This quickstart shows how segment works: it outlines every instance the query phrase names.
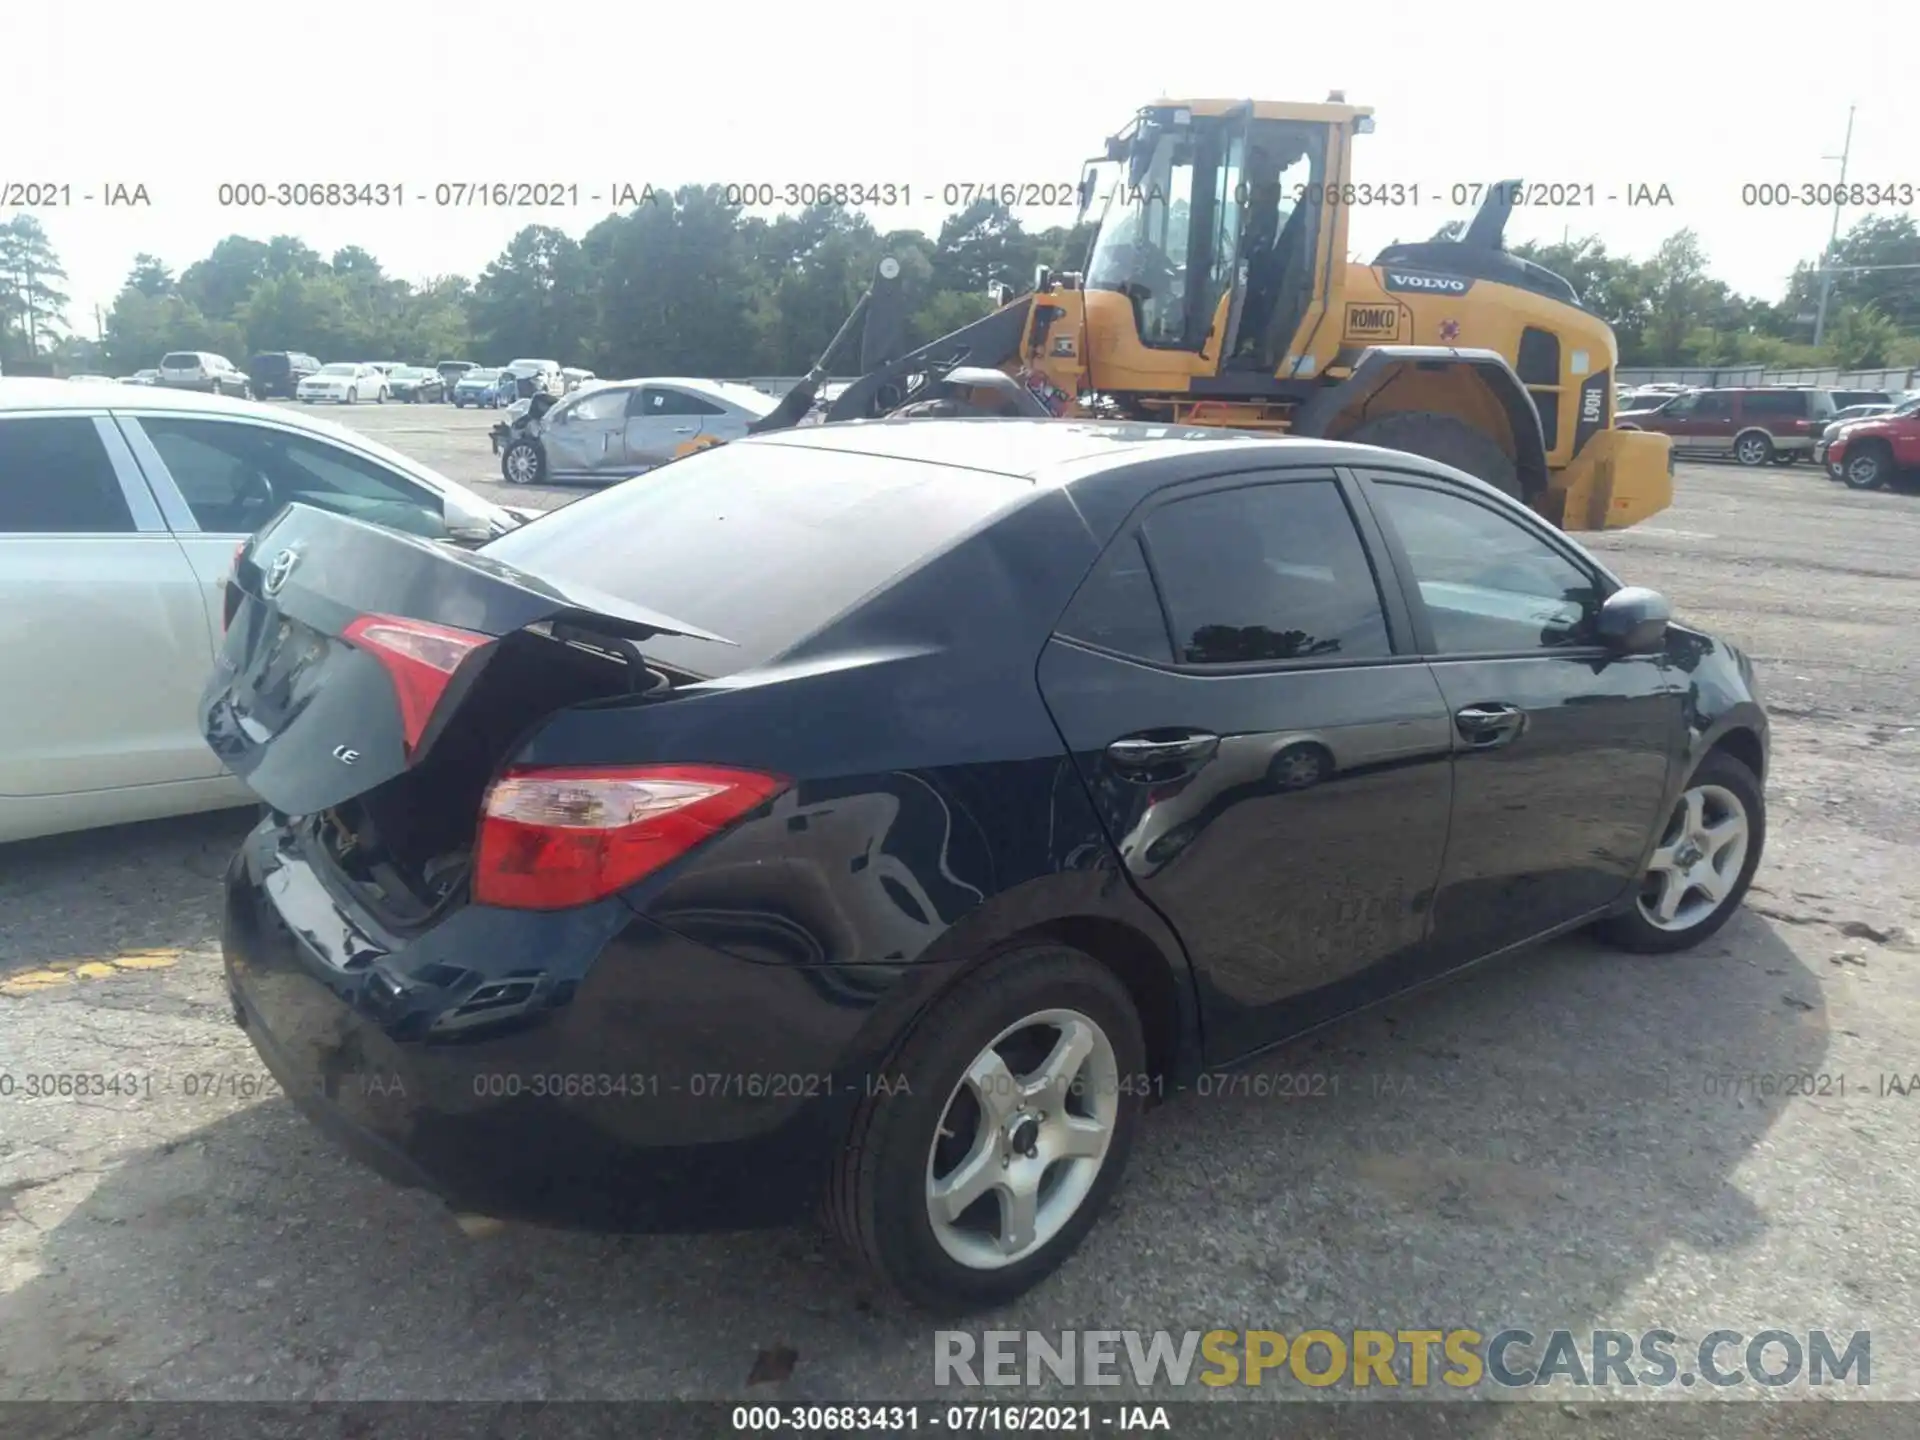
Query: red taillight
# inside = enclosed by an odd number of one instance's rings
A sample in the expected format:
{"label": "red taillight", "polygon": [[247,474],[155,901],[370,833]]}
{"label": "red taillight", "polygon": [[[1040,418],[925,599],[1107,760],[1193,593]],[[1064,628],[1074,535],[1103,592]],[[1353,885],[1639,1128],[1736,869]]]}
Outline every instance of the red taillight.
{"label": "red taillight", "polygon": [[701,765],[657,765],[636,767],[510,769],[494,782],[484,801],[471,893],[476,903],[515,909],[551,910],[591,903],[628,887],[707,840],[790,787],[785,777],[732,768]]}
{"label": "red taillight", "polygon": [[406,750],[411,757],[462,659],[490,642],[491,636],[402,617],[370,615],[357,618],[342,631],[342,639],[372,654],[391,675],[401,713]]}

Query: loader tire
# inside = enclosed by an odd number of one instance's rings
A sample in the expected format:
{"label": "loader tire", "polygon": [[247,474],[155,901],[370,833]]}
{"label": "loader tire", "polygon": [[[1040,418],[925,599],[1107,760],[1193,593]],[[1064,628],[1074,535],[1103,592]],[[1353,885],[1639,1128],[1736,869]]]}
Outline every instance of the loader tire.
{"label": "loader tire", "polygon": [[929,418],[964,418],[987,417],[1002,413],[963,401],[950,398],[938,398],[908,404],[892,412],[894,416]]}
{"label": "loader tire", "polygon": [[1516,465],[1492,438],[1452,415],[1435,412],[1396,412],[1375,419],[1338,438],[1351,443],[1367,444],[1417,455],[1452,467],[1481,480],[1514,499],[1522,501]]}

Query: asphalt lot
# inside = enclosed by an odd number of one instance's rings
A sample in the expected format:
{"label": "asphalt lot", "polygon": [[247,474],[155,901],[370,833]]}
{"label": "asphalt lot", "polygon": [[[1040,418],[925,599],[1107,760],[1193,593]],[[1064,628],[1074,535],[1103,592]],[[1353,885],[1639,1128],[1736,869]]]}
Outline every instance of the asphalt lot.
{"label": "asphalt lot", "polygon": [[[1872,1330],[1872,1398],[1920,1400],[1920,750],[1913,704],[1920,663],[1920,497],[1848,492],[1811,470],[1683,465],[1674,508],[1638,530],[1595,540],[1613,566],[1752,652],[1776,722],[1770,846],[1747,910],[1702,951],[1673,959],[1625,957],[1576,939],[1321,1031],[1257,1070],[1330,1078],[1316,1099],[1191,1095],[1149,1118],[1117,1208],[1053,1283],[973,1329],[1496,1328],[1675,1330],[1686,1344],[1715,1329]],[[57,1100],[0,1096],[0,1399],[954,1399],[933,1388],[931,1322],[861,1288],[829,1243],[806,1230],[732,1236],[602,1237],[458,1222],[430,1197],[393,1188],[340,1157],[282,1099],[229,1017],[218,974],[216,878],[249,812],[37,841],[0,852],[0,1071],[138,1074],[142,1093]],[[563,503],[581,493],[502,486],[485,437],[493,413],[390,405],[341,417],[487,494],[521,504]],[[1462,1411],[1453,1435],[1559,1434],[1561,1407]],[[1797,1075],[1827,1076],[1820,1095],[1783,1094]],[[1759,1434],[1729,1412],[1726,1434]]]}

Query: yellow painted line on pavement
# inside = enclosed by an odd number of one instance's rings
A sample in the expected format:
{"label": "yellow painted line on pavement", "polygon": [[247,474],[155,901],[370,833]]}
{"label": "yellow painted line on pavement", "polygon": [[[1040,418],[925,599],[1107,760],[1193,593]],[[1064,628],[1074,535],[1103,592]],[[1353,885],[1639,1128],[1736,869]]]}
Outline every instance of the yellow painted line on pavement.
{"label": "yellow painted line on pavement", "polygon": [[20,996],[62,987],[81,980],[104,979],[123,972],[161,970],[177,965],[184,952],[177,948],[150,948],[126,951],[110,957],[92,957],[58,962],[0,977],[0,995]]}

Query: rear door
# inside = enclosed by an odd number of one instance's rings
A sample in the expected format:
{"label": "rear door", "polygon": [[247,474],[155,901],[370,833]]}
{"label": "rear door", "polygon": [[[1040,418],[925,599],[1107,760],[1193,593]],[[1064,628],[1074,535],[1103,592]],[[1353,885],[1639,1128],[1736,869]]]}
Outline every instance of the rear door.
{"label": "rear door", "polygon": [[1375,533],[1350,484],[1330,471],[1278,472],[1231,477],[1165,492],[1123,529],[1080,590],[1040,660],[1040,687],[1130,879],[1180,934],[1203,985],[1209,1060],[1227,1061],[1420,973],[1432,896],[1445,852],[1451,787],[1449,715],[1433,675],[1415,654],[1404,602],[1389,572],[1377,576],[1362,535]]}
{"label": "rear door", "polygon": [[1595,619],[1610,582],[1545,526],[1493,497],[1435,478],[1380,470],[1367,475],[1366,491],[1408,584],[1407,601],[1451,718],[1454,770],[1452,831],[1434,913],[1435,957],[1444,965],[1460,963],[1537,936],[1609,904],[1631,884],[1666,799],[1668,776],[1684,746],[1686,678],[1664,655],[1618,656],[1595,642]]}
{"label": "rear door", "polygon": [[438,495],[370,459],[312,436],[243,419],[197,415],[123,414],[116,418],[131,450],[147,476],[162,511],[198,576],[213,644],[219,643],[227,580],[237,545],[291,503],[305,503],[432,539],[446,537],[443,503]]}
{"label": "rear door", "polygon": [[61,413],[0,415],[0,698],[0,796],[45,796],[214,777],[220,768],[198,733],[195,701],[213,657],[195,572],[167,527],[120,434],[104,416]]}
{"label": "rear door", "polygon": [[631,392],[625,427],[625,450],[628,466],[637,469],[661,465],[672,459],[677,449],[701,434],[706,417],[723,414],[720,409],[681,389],[659,385],[645,385]]}

